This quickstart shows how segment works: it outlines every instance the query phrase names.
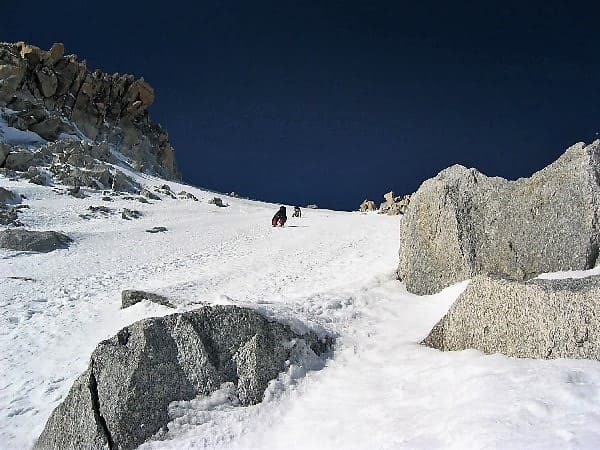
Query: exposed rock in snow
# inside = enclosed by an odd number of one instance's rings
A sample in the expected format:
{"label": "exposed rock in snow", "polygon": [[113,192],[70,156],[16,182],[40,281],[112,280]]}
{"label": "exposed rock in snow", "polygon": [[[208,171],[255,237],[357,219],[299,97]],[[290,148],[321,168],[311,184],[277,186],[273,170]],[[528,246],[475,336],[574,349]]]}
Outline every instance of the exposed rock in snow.
{"label": "exposed rock in snow", "polygon": [[180,198],[185,199],[189,199],[195,201],[199,201],[197,197],[190,193],[185,191],[181,191],[176,195]]}
{"label": "exposed rock in snow", "polygon": [[121,217],[126,220],[137,219],[141,217],[142,217],[142,213],[140,211],[128,209],[129,208],[124,208],[121,213]]}
{"label": "exposed rock in snow", "polygon": [[168,231],[166,227],[159,226],[148,229],[147,228],[146,232],[151,233],[155,233],[164,232]]}
{"label": "exposed rock in snow", "polygon": [[0,225],[20,226],[24,225],[18,220],[18,214],[19,210],[17,208],[8,206],[0,203]]}
{"label": "exposed rock in snow", "polygon": [[148,292],[137,290],[123,290],[121,294],[122,303],[121,308],[126,308],[140,302],[141,301],[146,300],[165,306],[169,307],[173,307],[166,297],[156,294]]}
{"label": "exposed rock in snow", "polygon": [[374,211],[378,209],[377,208],[376,205],[374,201],[365,199],[361,204],[359,207],[359,211],[362,212]]}
{"label": "exposed rock in snow", "polygon": [[527,358],[583,358],[600,360],[600,324],[597,319],[600,315],[600,276],[577,279],[543,280],[538,279],[525,282],[481,275],[475,278],[446,314],[435,326],[423,343],[429,346],[445,351],[452,350],[477,349],[487,353],[502,353],[509,356]]}
{"label": "exposed rock in snow", "polygon": [[162,194],[167,196],[173,199],[177,198],[176,197],[172,190],[170,186],[166,184],[163,184],[163,185],[155,187],[155,191]]}
{"label": "exposed rock in snow", "polygon": [[51,231],[33,231],[21,229],[7,229],[0,232],[0,248],[22,251],[49,252],[61,248],[67,248],[72,241],[70,237],[62,233]]}
{"label": "exposed rock in snow", "polygon": [[401,242],[398,275],[405,283],[408,290],[420,294],[432,293],[458,281],[470,278],[478,274],[497,273],[521,280],[546,272],[594,268],[598,254],[600,203],[600,187],[597,174],[600,170],[600,140],[586,146],[582,142],[570,147],[557,161],[528,178],[511,181],[496,177],[490,178],[475,170],[456,165],[439,173],[435,178],[425,181],[411,199],[411,204],[401,224]]}
{"label": "exposed rock in snow", "polygon": [[148,190],[148,189],[145,188],[140,191],[140,195],[152,200],[161,200],[161,198],[157,195]]}
{"label": "exposed rock in snow", "polygon": [[410,195],[398,196],[394,196],[393,190],[384,195],[384,202],[380,204],[379,211],[380,214],[395,215],[404,214],[406,211],[410,202]]}
{"label": "exposed rock in snow", "polygon": [[67,189],[67,193],[72,196],[76,198],[81,198],[81,199],[86,197],[86,195],[81,192],[81,189],[79,185],[74,186],[74,187]]}
{"label": "exposed rock in snow", "polygon": [[25,177],[29,179],[29,182],[35,184],[43,186],[48,186],[52,184],[52,178],[49,173],[45,170],[34,166],[30,166],[25,176]]}
{"label": "exposed rock in snow", "polygon": [[138,167],[145,171],[169,178],[178,178],[173,149],[169,143],[167,133],[158,125],[152,123],[147,109],[154,100],[153,88],[142,79],[136,79],[131,75],[107,74],[97,70],[93,72],[88,71],[86,63],[78,61],[75,55],[63,56],[64,48],[62,44],[54,44],[48,52],[33,46],[20,42],[15,44],[0,43],[0,79],[4,80],[0,86],[0,107],[10,108],[11,113],[5,117],[9,126],[19,130],[30,130],[47,140],[57,140],[64,134],[84,136],[95,142],[107,141],[115,146]]}
{"label": "exposed rock in snow", "polygon": [[213,204],[219,207],[225,207],[230,205],[228,205],[223,203],[222,199],[218,197],[214,197],[208,201],[209,204]]}
{"label": "exposed rock in snow", "polygon": [[322,354],[330,344],[322,342],[313,334],[297,335],[287,326],[268,320],[252,310],[229,306],[216,306],[164,317],[142,320],[121,330],[116,336],[99,344],[92,355],[89,367],[76,381],[65,400],[54,410],[36,444],[37,449],[87,448],[92,449],[116,448],[134,449],[169,423],[168,406],[172,401],[187,400],[216,391],[225,382],[235,382],[240,405],[251,405],[261,402],[268,383],[286,368],[286,361],[302,365],[296,356],[309,349],[311,354]]}
{"label": "exposed rock in snow", "polygon": [[21,197],[16,193],[1,187],[0,188],[0,204],[3,205],[10,205],[17,204],[21,203]]}

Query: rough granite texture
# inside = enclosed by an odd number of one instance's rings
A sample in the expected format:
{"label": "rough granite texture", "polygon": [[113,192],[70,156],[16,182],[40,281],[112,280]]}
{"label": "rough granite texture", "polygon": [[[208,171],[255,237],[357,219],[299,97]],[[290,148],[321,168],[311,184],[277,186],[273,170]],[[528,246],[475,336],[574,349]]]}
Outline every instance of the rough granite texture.
{"label": "rough granite texture", "polygon": [[88,370],[77,379],[65,400],[54,410],[36,444],[35,449],[85,448],[90,449],[134,449],[169,423],[168,406],[172,401],[190,400],[199,395],[207,395],[216,390],[225,382],[235,382],[241,406],[261,402],[268,382],[286,369],[286,360],[293,362],[297,346],[308,347],[317,355],[329,349],[330,343],[321,341],[313,334],[297,335],[285,325],[270,321],[252,310],[231,306],[214,306],[179,314],[139,321],[123,329],[114,337],[100,343],[93,353]]}
{"label": "rough granite texture", "polygon": [[488,177],[475,170],[456,165],[441,172],[434,178],[427,180],[411,198],[410,205],[401,223],[400,261],[397,273],[409,291],[419,294],[431,294],[459,281],[481,274],[500,274],[523,281],[543,272],[589,269],[596,264],[599,246],[598,217],[600,201],[599,171],[600,167],[600,140],[588,145],[579,143],[571,147],[555,162],[531,176],[514,181]]}
{"label": "rough granite texture", "polygon": [[129,307],[142,301],[147,300],[164,306],[171,307],[175,307],[167,300],[169,299],[158,294],[148,292],[139,290],[123,290],[121,294],[122,303],[121,308],[123,309]]}
{"label": "rough granite texture", "polygon": [[481,275],[474,278],[448,312],[435,326],[422,343],[444,351],[475,349],[488,353],[501,353],[513,357],[546,359],[555,358],[600,359],[600,276],[579,279],[518,281]]}
{"label": "rough granite texture", "polygon": [[70,237],[62,233],[51,231],[33,231],[22,229],[7,229],[0,231],[0,248],[2,248],[19,251],[49,252],[61,248],[67,248],[72,241]]}
{"label": "rough granite texture", "polygon": [[[75,55],[64,55],[64,46],[58,42],[47,52],[35,46],[20,42],[16,43],[0,43],[0,107],[7,107],[14,112],[5,117],[9,125],[18,129],[34,131],[46,140],[53,141],[59,139],[61,133],[82,133],[88,138],[96,142],[107,141],[117,147],[119,151],[136,162],[136,169],[168,178],[178,178],[179,174],[175,162],[173,149],[168,140],[167,133],[158,125],[152,122],[147,109],[154,101],[153,88],[142,79],[136,79],[133,75],[107,74],[98,70],[89,71],[85,61],[78,61]],[[0,149],[0,160],[4,150]]]}

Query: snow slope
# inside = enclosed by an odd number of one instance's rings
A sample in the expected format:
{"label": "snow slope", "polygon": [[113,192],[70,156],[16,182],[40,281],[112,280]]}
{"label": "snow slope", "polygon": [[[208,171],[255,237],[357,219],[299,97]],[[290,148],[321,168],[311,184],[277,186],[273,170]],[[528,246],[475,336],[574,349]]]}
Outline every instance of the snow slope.
{"label": "snow slope", "polygon": [[[545,361],[519,360],[471,351],[444,353],[417,345],[465,287],[464,282],[433,296],[419,297],[408,293],[394,277],[398,246],[398,217],[304,209],[302,219],[290,219],[285,229],[269,227],[276,205],[224,197],[230,207],[219,208],[207,203],[212,193],[169,182],[175,192],[184,188],[202,201],[166,199],[148,205],[129,200],[102,201],[100,192],[85,191],[91,196],[82,200],[58,194],[47,188],[0,178],[0,185],[25,195],[30,206],[20,217],[31,229],[65,231],[77,240],[71,248],[41,255],[0,250],[0,448],[30,448],[53,408],[64,398],[75,378],[86,368],[89,356],[97,343],[136,319],[170,313],[174,310],[146,302],[119,310],[121,289],[136,288],[164,294],[182,311],[205,304],[232,303],[255,308],[298,329],[309,328],[338,335],[335,352],[322,369],[300,374],[293,368],[271,384],[264,403],[243,408],[231,406],[226,385],[210,397],[172,404],[170,432],[142,448],[305,449],[490,448],[596,448],[600,446],[600,363],[568,360]],[[142,219],[127,221],[115,216],[84,220],[79,217],[91,205],[142,210]],[[144,230],[156,226],[168,227],[167,233],[148,234]],[[145,177],[139,181],[151,185],[162,184],[161,180]]]}

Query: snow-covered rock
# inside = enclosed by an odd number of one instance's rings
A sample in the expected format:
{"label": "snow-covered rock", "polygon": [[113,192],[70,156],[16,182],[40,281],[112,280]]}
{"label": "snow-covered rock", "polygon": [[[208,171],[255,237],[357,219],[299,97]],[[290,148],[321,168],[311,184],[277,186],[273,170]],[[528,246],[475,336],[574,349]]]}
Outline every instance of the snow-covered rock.
{"label": "snow-covered rock", "polygon": [[261,401],[268,383],[286,368],[286,361],[302,365],[298,359],[309,347],[311,353],[322,354],[328,347],[328,343],[320,341],[315,334],[296,335],[288,326],[270,321],[252,310],[231,306],[215,306],[159,318],[147,319],[124,328],[114,337],[100,343],[92,355],[88,369],[77,379],[63,403],[53,411],[34,448],[43,450],[73,448],[103,449],[107,448],[134,449],[169,423],[168,405],[174,401],[191,400],[200,395],[207,395],[219,389],[223,383],[232,382],[237,386],[237,396],[241,405],[252,405]]}
{"label": "snow-covered rock", "polygon": [[525,358],[572,358],[600,360],[600,276],[576,279],[537,279],[524,282],[480,275],[473,280],[443,318],[438,322],[422,343],[444,351],[474,349],[489,353],[502,353],[509,356]]}
{"label": "snow-covered rock", "polygon": [[544,272],[587,269],[595,266],[599,248],[600,186],[598,178],[600,171],[600,140],[588,145],[579,143],[569,148],[557,161],[529,177],[511,181],[496,177],[490,178],[475,170],[456,165],[439,173],[435,178],[425,181],[411,199],[411,204],[401,223],[400,261],[397,273],[409,291],[420,294],[434,293],[451,284],[481,274],[498,273],[520,280],[527,279]]}

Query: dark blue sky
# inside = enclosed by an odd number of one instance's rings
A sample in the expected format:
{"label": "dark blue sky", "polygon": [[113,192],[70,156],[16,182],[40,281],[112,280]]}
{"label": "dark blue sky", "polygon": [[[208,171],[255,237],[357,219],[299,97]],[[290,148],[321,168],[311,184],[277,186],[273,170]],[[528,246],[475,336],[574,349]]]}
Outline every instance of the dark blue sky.
{"label": "dark blue sky", "polygon": [[289,1],[133,2],[95,1],[27,2],[27,6],[0,0],[0,40],[10,41],[24,40],[47,49],[55,41],[65,42],[68,53],[76,53],[93,68],[141,75],[154,86],[157,100],[151,109],[153,118],[168,129],[184,179],[192,184],[271,201],[303,204],[314,203],[335,209],[353,209],[366,197],[377,199],[391,188],[400,194],[414,191],[422,181],[454,162],[477,168],[487,174],[515,178],[528,175],[554,160],[567,146],[580,140],[591,141],[600,129],[600,37],[597,2],[513,2]]}

